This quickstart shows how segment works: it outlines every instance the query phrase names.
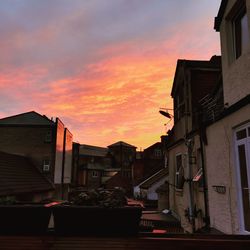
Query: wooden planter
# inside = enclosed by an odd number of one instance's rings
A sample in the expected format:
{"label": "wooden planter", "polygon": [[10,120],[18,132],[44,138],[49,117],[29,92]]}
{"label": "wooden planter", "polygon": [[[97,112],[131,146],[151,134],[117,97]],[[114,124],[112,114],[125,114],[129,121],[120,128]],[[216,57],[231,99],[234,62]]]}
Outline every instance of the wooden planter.
{"label": "wooden planter", "polygon": [[105,208],[101,207],[92,207],[72,205],[61,205],[53,207],[54,222],[55,230],[55,234],[72,235],[108,235],[112,236],[127,235],[134,235],[138,233],[139,229],[139,224],[142,213],[142,208],[138,207]]}
{"label": "wooden planter", "polygon": [[0,234],[42,234],[46,232],[48,228],[48,225],[51,214],[51,208],[45,206],[41,204],[33,204],[31,205],[0,205]]}

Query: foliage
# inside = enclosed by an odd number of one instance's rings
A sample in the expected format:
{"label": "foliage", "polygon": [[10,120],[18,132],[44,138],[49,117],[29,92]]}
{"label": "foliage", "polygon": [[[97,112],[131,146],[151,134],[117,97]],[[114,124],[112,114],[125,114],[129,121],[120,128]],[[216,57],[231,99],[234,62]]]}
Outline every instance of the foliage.
{"label": "foliage", "polygon": [[8,196],[4,196],[6,197],[0,197],[0,205],[12,205],[16,203],[16,201],[14,197]]}
{"label": "foliage", "polygon": [[121,188],[116,188],[113,190],[99,189],[88,191],[82,192],[78,195],[73,198],[72,197],[71,203],[76,205],[91,206],[110,207],[108,208],[122,207],[127,205],[127,200],[125,195],[125,191]]}

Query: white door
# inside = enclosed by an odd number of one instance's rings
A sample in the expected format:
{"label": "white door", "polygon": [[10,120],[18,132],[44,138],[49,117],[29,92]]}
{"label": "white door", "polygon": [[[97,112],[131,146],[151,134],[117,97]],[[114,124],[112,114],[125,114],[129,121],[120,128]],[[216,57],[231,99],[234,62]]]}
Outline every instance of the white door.
{"label": "white door", "polygon": [[242,227],[243,231],[245,231],[250,232],[250,126],[248,123],[248,126],[245,126],[240,128],[235,131],[236,150],[237,168],[238,172],[239,188],[238,187],[239,192],[239,196],[241,203],[241,209],[240,214],[241,212]]}

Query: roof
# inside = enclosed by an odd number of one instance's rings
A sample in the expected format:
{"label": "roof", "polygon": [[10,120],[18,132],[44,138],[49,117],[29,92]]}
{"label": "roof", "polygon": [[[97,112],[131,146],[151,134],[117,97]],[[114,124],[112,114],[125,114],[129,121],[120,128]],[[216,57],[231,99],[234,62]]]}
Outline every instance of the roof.
{"label": "roof", "polygon": [[119,141],[115,143],[108,146],[109,147],[113,147],[122,146],[136,148],[135,146],[129,144],[122,141]]}
{"label": "roof", "polygon": [[103,147],[91,146],[92,145],[81,144],[80,147],[79,154],[81,155],[96,156],[105,157],[107,155],[108,151],[108,149]]}
{"label": "roof", "polygon": [[221,68],[221,56],[217,56],[215,55],[211,57],[210,60],[192,60],[178,59],[177,63],[176,68],[173,85],[171,92],[171,96],[173,97],[175,92],[177,88],[178,80],[178,75],[181,68],[190,68],[198,70],[212,70],[216,69],[220,70]]}
{"label": "roof", "polygon": [[229,0],[222,0],[221,3],[218,13],[214,20],[214,28],[216,31],[220,31],[220,25],[222,21],[226,8],[228,1]]}
{"label": "roof", "polygon": [[30,111],[30,112],[23,113],[12,116],[7,117],[0,119],[0,125],[53,125],[54,123],[54,122],[44,115],[42,115],[34,111]]}
{"label": "roof", "polygon": [[162,169],[150,177],[139,185],[139,187],[143,189],[147,189],[151,187],[154,184],[163,178],[168,174],[168,169],[166,168],[164,168]]}
{"label": "roof", "polygon": [[156,148],[162,147],[162,143],[161,142],[157,142],[153,144],[145,149],[143,150],[145,151]]}
{"label": "roof", "polygon": [[0,196],[7,195],[12,195],[26,193],[33,193],[51,190],[55,188],[53,186],[39,171],[29,160],[29,159],[23,156],[6,153],[0,151]]}
{"label": "roof", "polygon": [[131,190],[132,186],[132,182],[129,178],[122,175],[122,172],[119,172],[117,173],[106,181],[105,184],[106,187],[109,188],[120,187],[124,188],[127,192]]}

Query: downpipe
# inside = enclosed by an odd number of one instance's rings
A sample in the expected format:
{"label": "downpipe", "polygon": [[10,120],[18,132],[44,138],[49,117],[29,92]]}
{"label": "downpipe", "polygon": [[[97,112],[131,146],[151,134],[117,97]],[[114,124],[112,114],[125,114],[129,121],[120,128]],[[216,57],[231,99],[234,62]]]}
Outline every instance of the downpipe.
{"label": "downpipe", "polygon": [[192,170],[191,165],[190,163],[192,154],[193,146],[193,141],[192,139],[188,139],[187,141],[186,139],[186,145],[188,149],[188,159],[187,163],[188,173],[188,177],[186,180],[188,184],[189,198],[189,207],[188,211],[189,215],[189,219],[192,227],[192,233],[196,232],[195,231],[195,221],[194,210],[193,193],[193,189],[192,174]]}

